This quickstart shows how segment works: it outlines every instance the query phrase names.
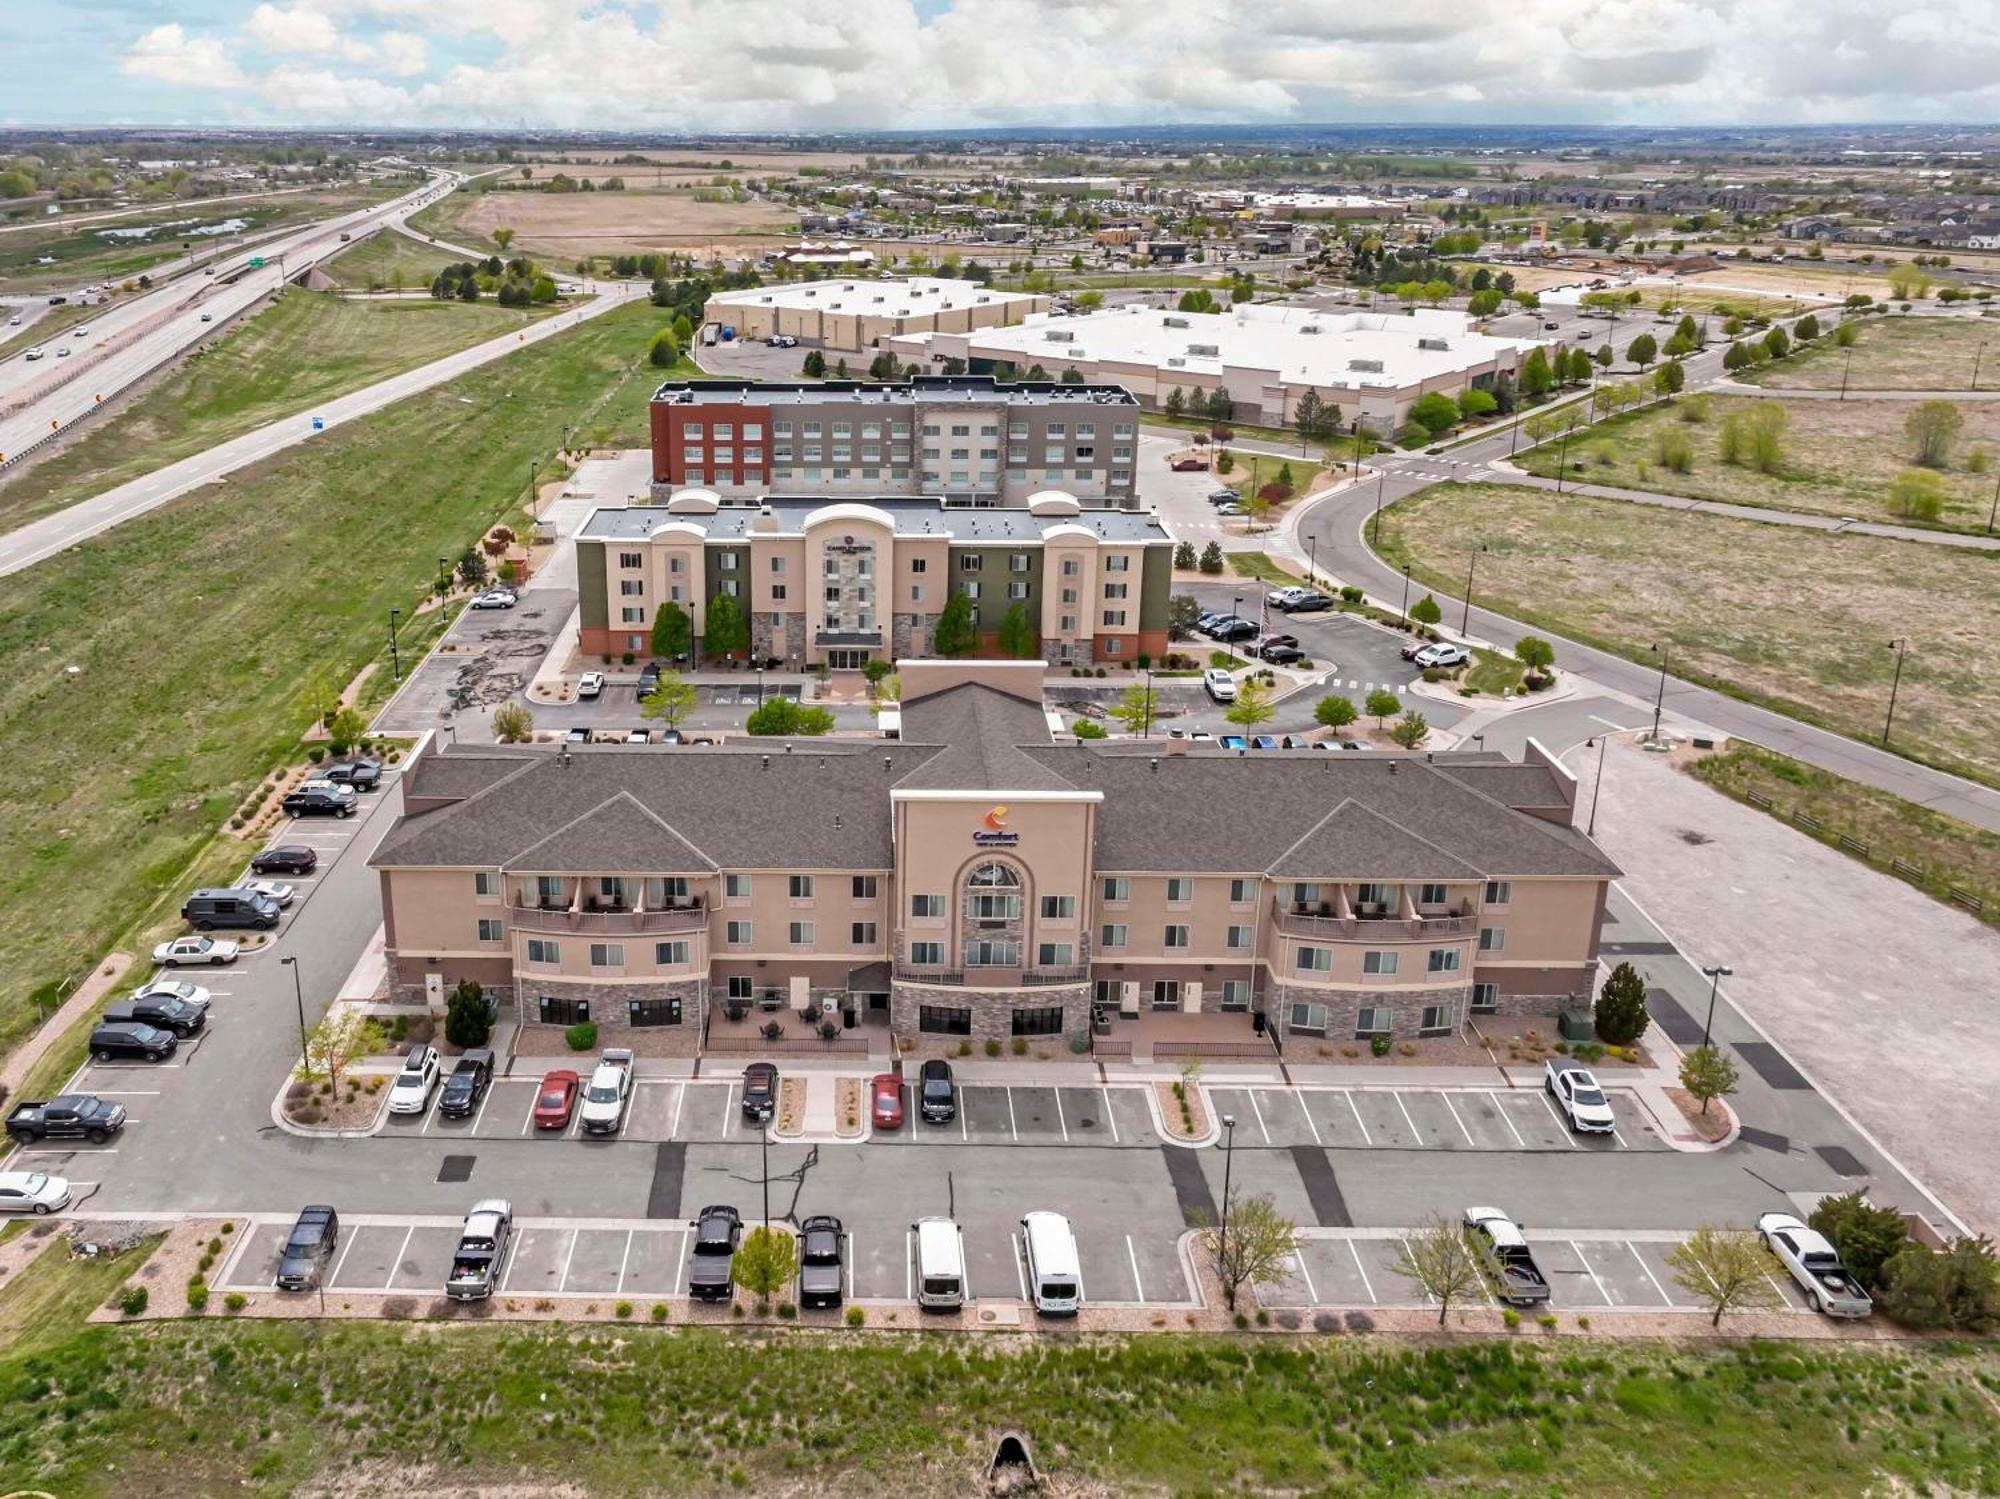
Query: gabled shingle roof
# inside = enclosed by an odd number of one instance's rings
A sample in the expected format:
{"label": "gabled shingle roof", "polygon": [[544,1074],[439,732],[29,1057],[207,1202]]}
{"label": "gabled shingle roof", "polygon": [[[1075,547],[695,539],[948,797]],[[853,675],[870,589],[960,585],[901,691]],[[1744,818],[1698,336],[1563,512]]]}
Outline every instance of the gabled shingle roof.
{"label": "gabled shingle roof", "polygon": [[1024,752],[1024,747],[1050,745],[1045,711],[1038,705],[979,684],[966,683],[913,701],[903,709],[902,726],[905,742],[938,744],[946,747],[897,783],[900,790],[1068,790],[1072,785],[1061,773]]}
{"label": "gabled shingle roof", "polygon": [[1267,865],[1265,872],[1280,879],[1316,879],[1330,872],[1366,868],[1384,879],[1477,877],[1483,873],[1428,839],[1419,836],[1350,797],[1342,801]]}
{"label": "gabled shingle roof", "polygon": [[554,873],[593,873],[608,870],[714,870],[720,866],[627,791],[622,790],[505,862],[502,869]]}

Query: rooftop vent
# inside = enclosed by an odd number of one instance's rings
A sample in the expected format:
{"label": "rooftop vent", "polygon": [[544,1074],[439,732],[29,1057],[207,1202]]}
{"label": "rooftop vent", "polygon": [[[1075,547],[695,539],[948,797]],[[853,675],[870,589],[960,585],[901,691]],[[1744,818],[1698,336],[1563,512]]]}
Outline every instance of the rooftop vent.
{"label": "rooftop vent", "polygon": [[1447,340],[1440,338],[1419,338],[1418,343],[1418,349],[1423,350],[1444,352],[1449,350],[1450,346]]}
{"label": "rooftop vent", "polygon": [[1349,359],[1347,368],[1351,371],[1374,373],[1381,373],[1385,370],[1383,361],[1378,359]]}
{"label": "rooftop vent", "polygon": [[1219,345],[1211,344],[1194,344],[1190,343],[1187,350],[1189,356],[1215,358],[1219,357]]}
{"label": "rooftop vent", "polygon": [[1167,327],[1184,329],[1192,326],[1187,318],[1170,316],[1163,319],[1163,325]]}

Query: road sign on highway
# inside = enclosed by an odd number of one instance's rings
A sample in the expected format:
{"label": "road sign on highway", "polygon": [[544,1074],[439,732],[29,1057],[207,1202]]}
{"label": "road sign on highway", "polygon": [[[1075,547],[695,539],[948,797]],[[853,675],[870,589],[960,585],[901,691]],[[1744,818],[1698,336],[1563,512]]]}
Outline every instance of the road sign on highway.
{"label": "road sign on highway", "polygon": [[255,269],[263,268],[266,264],[265,258],[258,256],[252,256],[248,263],[250,268]]}

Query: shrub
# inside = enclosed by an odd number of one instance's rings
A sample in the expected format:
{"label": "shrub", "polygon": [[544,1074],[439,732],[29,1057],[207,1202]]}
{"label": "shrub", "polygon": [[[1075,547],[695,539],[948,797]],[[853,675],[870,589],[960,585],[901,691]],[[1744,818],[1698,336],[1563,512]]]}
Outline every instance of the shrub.
{"label": "shrub", "polygon": [[591,1050],[597,1043],[598,1029],[596,1023],[587,1021],[570,1026],[565,1032],[565,1042],[572,1051],[583,1052]]}
{"label": "shrub", "polygon": [[1635,1044],[1644,1034],[1649,1024],[1644,981],[1629,962],[1621,962],[1606,980],[1597,1001],[1594,1018],[1597,1035],[1605,1042],[1620,1045]]}
{"label": "shrub", "polygon": [[777,1314],[781,1320],[793,1320],[797,1314],[797,1307],[789,1301],[780,1301],[776,1307]]}
{"label": "shrub", "polygon": [[1025,1056],[1029,1047],[1024,1037],[1017,1036],[1012,1038],[1009,1048],[1014,1056]]}
{"label": "shrub", "polygon": [[1362,603],[1365,597],[1365,591],[1358,586],[1346,585],[1339,590],[1339,596],[1345,602],[1357,604]]}
{"label": "shrub", "polygon": [[1591,1325],[1591,1320],[1587,1314],[1579,1314],[1576,1318],[1577,1327],[1581,1330],[1588,1331]]}
{"label": "shrub", "polygon": [[861,1328],[865,1323],[866,1318],[864,1309],[858,1306],[848,1306],[843,1317],[848,1328]]}
{"label": "shrub", "polygon": [[614,1308],[614,1315],[620,1319],[629,1319],[633,1314],[634,1309],[632,1303],[628,1301],[619,1301]]}
{"label": "shrub", "polygon": [[484,1046],[490,1038],[492,1027],[492,1013],[479,981],[467,978],[457,984],[447,1002],[445,1037],[452,1045],[463,1048]]}
{"label": "shrub", "polygon": [[628,651],[623,653],[621,659],[623,664],[628,666],[634,664],[636,659],[635,653]]}
{"label": "shrub", "polygon": [[1511,1307],[1503,1309],[1502,1314],[1503,1325],[1510,1330],[1518,1328],[1521,1322],[1520,1312]]}
{"label": "shrub", "polygon": [[1545,1311],[1537,1317],[1538,1325],[1546,1331],[1554,1331],[1558,1325],[1558,1319],[1556,1315]]}
{"label": "shrub", "polygon": [[655,1303],[652,1307],[650,1313],[651,1320],[656,1323],[661,1323],[667,1320],[669,1313],[669,1307],[664,1303]]}
{"label": "shrub", "polygon": [[1908,1241],[1908,1231],[1901,1214],[1894,1209],[1872,1205],[1860,1189],[1847,1194],[1822,1199],[1810,1216],[1809,1225],[1830,1240],[1846,1267],[1864,1287],[1872,1289],[1880,1283],[1883,1267]]}
{"label": "shrub", "polygon": [[145,1285],[136,1285],[125,1288],[117,1298],[116,1305],[121,1314],[130,1317],[135,1317],[145,1312],[149,1303],[149,1291]]}
{"label": "shrub", "polygon": [[224,1303],[227,1310],[232,1313],[240,1312],[247,1304],[247,1297],[242,1293],[232,1291],[225,1296]]}
{"label": "shrub", "polygon": [[308,750],[307,757],[310,763],[317,765],[325,758],[326,751],[323,747],[315,746]]}
{"label": "shrub", "polygon": [[1002,1046],[998,1039],[990,1038],[984,1042],[984,1054],[990,1058],[998,1058],[1002,1053]]}
{"label": "shrub", "polygon": [[1371,1054],[1377,1057],[1383,1057],[1389,1055],[1393,1048],[1393,1040],[1389,1034],[1379,1032],[1372,1035],[1369,1042]]}
{"label": "shrub", "polygon": [[1087,1054],[1091,1048],[1091,1043],[1089,1035],[1081,1031],[1070,1036],[1068,1043],[1069,1048],[1072,1053],[1078,1055]]}
{"label": "shrub", "polygon": [[209,1297],[209,1289],[205,1282],[197,1279],[189,1283],[186,1293],[187,1306],[190,1311],[198,1313],[205,1310]]}

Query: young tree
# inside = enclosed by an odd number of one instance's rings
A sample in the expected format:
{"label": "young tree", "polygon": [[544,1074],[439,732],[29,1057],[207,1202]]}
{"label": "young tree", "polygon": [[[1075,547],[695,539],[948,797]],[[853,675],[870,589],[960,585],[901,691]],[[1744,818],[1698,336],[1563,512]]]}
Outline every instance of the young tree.
{"label": "young tree", "polygon": [[1712,1100],[1732,1094],[1737,1088],[1738,1074],[1734,1062],[1712,1045],[1694,1047],[1683,1056],[1679,1072],[1680,1085],[1703,1105],[1701,1112],[1705,1115]]}
{"label": "young tree", "polygon": [[1958,440],[1963,427],[1963,415],[1957,402],[1940,399],[1920,402],[1909,413],[1905,421],[1905,432],[1912,445],[1912,461],[1925,468],[1945,468],[1948,464],[1952,449]]}
{"label": "young tree", "polygon": [[1103,726],[1088,718],[1077,718],[1071,725],[1071,733],[1078,741],[1106,739],[1109,733]]}
{"label": "young tree", "polygon": [[1224,714],[1226,720],[1247,729],[1253,729],[1275,716],[1269,689],[1255,678],[1245,680],[1238,685],[1236,697]]}
{"label": "young tree", "polygon": [[531,741],[533,730],[533,717],[525,707],[515,703],[506,703],[494,711],[492,722],[496,737],[500,743],[525,743]]}
{"label": "young tree", "polygon": [[640,701],[640,711],[643,717],[662,720],[668,729],[677,729],[682,721],[699,706],[699,693],[695,686],[676,672],[664,671],[660,675],[654,690]]}
{"label": "young tree", "polygon": [[1027,659],[1038,655],[1040,651],[1039,632],[1024,602],[1015,601],[1001,618],[997,631],[998,648],[1003,655],[1019,659]]}
{"label": "young tree", "polygon": [[1783,359],[1790,351],[1791,341],[1785,330],[1779,326],[1772,326],[1763,338],[1763,345],[1771,359]]}
{"label": "young tree", "polygon": [[1171,419],[1180,419],[1186,414],[1186,395],[1180,386],[1175,386],[1169,391],[1162,408],[1165,415]]}
{"label": "young tree", "polygon": [[1661,365],[1653,377],[1654,389],[1663,396],[1677,395],[1685,386],[1685,369],[1676,358]]}
{"label": "young tree", "polygon": [[772,1226],[760,1225],[746,1235],[732,1262],[732,1274],[737,1284],[757,1298],[760,1312],[768,1311],[770,1299],[791,1282],[795,1263],[792,1234]]}
{"label": "young tree", "polygon": [[445,1025],[445,1038],[450,1044],[462,1048],[485,1046],[492,1032],[492,1012],[481,985],[468,977],[457,984],[447,1002]]}
{"label": "young tree", "polygon": [[335,755],[342,755],[367,736],[367,719],[353,707],[342,707],[334,715],[328,727],[330,746]]}
{"label": "young tree", "polygon": [[691,622],[685,610],[673,600],[665,600],[659,605],[651,631],[650,646],[652,655],[671,660],[681,660],[689,654],[692,646]]}
{"label": "young tree", "polygon": [[1175,546],[1172,565],[1175,570],[1194,570],[1197,564],[1196,554],[1192,543],[1186,540],[1181,540]]}
{"label": "young tree", "polygon": [[1933,521],[1939,519],[1950,494],[1940,474],[1922,469],[1901,470],[1891,482],[1887,498],[1892,513],[1912,519]]}
{"label": "young tree", "polygon": [[778,696],[767,699],[746,717],[746,733],[761,737],[806,737],[822,735],[831,731],[835,723],[831,711],[819,706],[803,706],[790,697]]}
{"label": "young tree", "polygon": [[1909,1232],[1900,1211],[1870,1203],[1862,1189],[1850,1193],[1822,1198],[1811,1214],[1808,1225],[1829,1239],[1847,1268],[1864,1287],[1872,1290],[1880,1284],[1885,1265],[1909,1240]]}
{"label": "young tree", "polygon": [[328,1010],[307,1034],[300,1072],[307,1080],[325,1079],[338,1092],[349,1067],[358,1058],[380,1051],[388,1044],[387,1035],[379,1022],[350,1008],[334,1008]]}
{"label": "young tree", "polygon": [[1453,1303],[1467,1300],[1484,1292],[1484,1269],[1458,1225],[1436,1216],[1399,1240],[1390,1268],[1439,1305],[1439,1326],[1444,1326]]}
{"label": "young tree", "polygon": [[488,566],[486,558],[477,545],[469,545],[461,554],[458,560],[456,570],[463,585],[469,588],[477,588],[486,582],[488,575]]}
{"label": "young tree", "polygon": [[649,346],[648,357],[651,365],[662,368],[671,367],[681,359],[682,347],[671,329],[664,329],[655,335]]}
{"label": "young tree", "polygon": [[1642,333],[1629,344],[1626,353],[1628,359],[1642,371],[1658,357],[1658,345],[1652,334]]}
{"label": "young tree", "polygon": [[1686,341],[1690,347],[1699,347],[1701,341],[1700,328],[1695,318],[1690,314],[1684,314],[1677,323],[1675,329],[1675,337]]}
{"label": "young tree", "polygon": [[1734,342],[1725,353],[1722,361],[1726,370],[1733,372],[1740,371],[1749,365],[1752,361],[1747,349],[1739,342]]}
{"label": "young tree", "polygon": [[1567,358],[1569,383],[1581,385],[1589,383],[1593,379],[1594,371],[1592,357],[1580,347],[1571,350]]}
{"label": "young tree", "polygon": [[[1168,613],[1169,640],[1184,640],[1192,636],[1203,612],[1200,602],[1187,594],[1170,595]],[[1187,567],[1194,567],[1192,548],[1190,544]],[[1175,563],[1177,569],[1182,566],[1177,552]]]}
{"label": "young tree", "polygon": [[972,601],[962,592],[954,592],[939,615],[933,634],[932,651],[939,657],[960,658],[972,655],[977,645],[976,626]]}
{"label": "young tree", "polygon": [[1428,736],[1429,727],[1424,715],[1414,710],[1407,710],[1389,731],[1392,741],[1404,749],[1413,750],[1420,746]]}
{"label": "young tree", "polygon": [[1354,704],[1345,696],[1333,695],[1321,699],[1315,707],[1315,721],[1322,726],[1335,729],[1344,728],[1354,723],[1358,715]]}
{"label": "young tree", "polygon": [[1769,1261],[1754,1232],[1705,1225],[1668,1251],[1666,1259],[1676,1282],[1712,1311],[1711,1325],[1717,1327],[1728,1312],[1778,1308],[1784,1303],[1768,1277]]}
{"label": "young tree", "polygon": [[[516,231],[512,227],[495,227],[490,236],[503,254],[508,250],[516,235]],[[527,177],[528,173],[524,168],[523,177]]]}
{"label": "young tree", "polygon": [[1224,570],[1224,558],[1218,541],[1210,541],[1203,550],[1199,558],[1198,569],[1201,573],[1209,575],[1220,575]]}
{"label": "young tree", "polygon": [[1226,1233],[1222,1224],[1208,1222],[1205,1210],[1200,1210],[1195,1224],[1201,1249],[1223,1287],[1227,1308],[1234,1311],[1241,1287],[1278,1283],[1285,1279],[1299,1247],[1297,1224],[1279,1214],[1271,1195],[1258,1195],[1227,1205]]}
{"label": "young tree", "polygon": [[808,350],[803,359],[801,372],[804,377],[812,379],[820,379],[826,375],[826,365],[824,356],[818,349]]}
{"label": "young tree", "polygon": [[1553,646],[1544,638],[1532,636],[1524,636],[1515,644],[1514,655],[1530,675],[1540,675],[1548,672],[1553,666],[1555,655]]}
{"label": "young tree", "polygon": [[1364,703],[1365,713],[1377,720],[1378,729],[1382,727],[1388,718],[1398,713],[1402,707],[1401,699],[1396,693],[1382,689],[1369,692]]}
{"label": "young tree", "polygon": [[1491,392],[1476,388],[1467,388],[1457,399],[1461,416],[1468,419],[1494,414],[1499,406],[1498,398]]}
{"label": "young tree", "polygon": [[1816,315],[1808,314],[1797,322],[1794,329],[1796,338],[1803,343],[1819,337],[1822,330]]}
{"label": "young tree", "polygon": [[749,645],[749,627],[741,606],[735,596],[718,592],[710,601],[706,614],[703,643],[706,653],[712,658],[746,651]]}
{"label": "young tree", "polygon": [[1157,719],[1158,700],[1156,691],[1144,683],[1134,683],[1127,687],[1118,701],[1106,711],[1131,734],[1146,736]]}
{"label": "young tree", "polygon": [[1530,353],[1521,368],[1519,385],[1523,393],[1531,397],[1545,396],[1555,383],[1547,354],[1541,345],[1537,345]]}
{"label": "young tree", "polygon": [[1217,474],[1226,476],[1232,472],[1235,462],[1233,453],[1228,448],[1219,448],[1214,456],[1213,463],[1214,470]]}
{"label": "young tree", "polygon": [[1442,617],[1441,607],[1433,595],[1427,592],[1419,601],[1410,608],[1410,618],[1418,623],[1429,626],[1438,624]]}
{"label": "young tree", "polygon": [[850,378],[850,371],[844,356],[837,359],[833,370],[834,378],[841,380],[846,380]]}
{"label": "young tree", "polygon": [[1596,1034],[1600,1040],[1610,1045],[1629,1046],[1638,1041],[1649,1025],[1644,980],[1630,962],[1620,962],[1604,982],[1596,1003],[1594,1017]]}

